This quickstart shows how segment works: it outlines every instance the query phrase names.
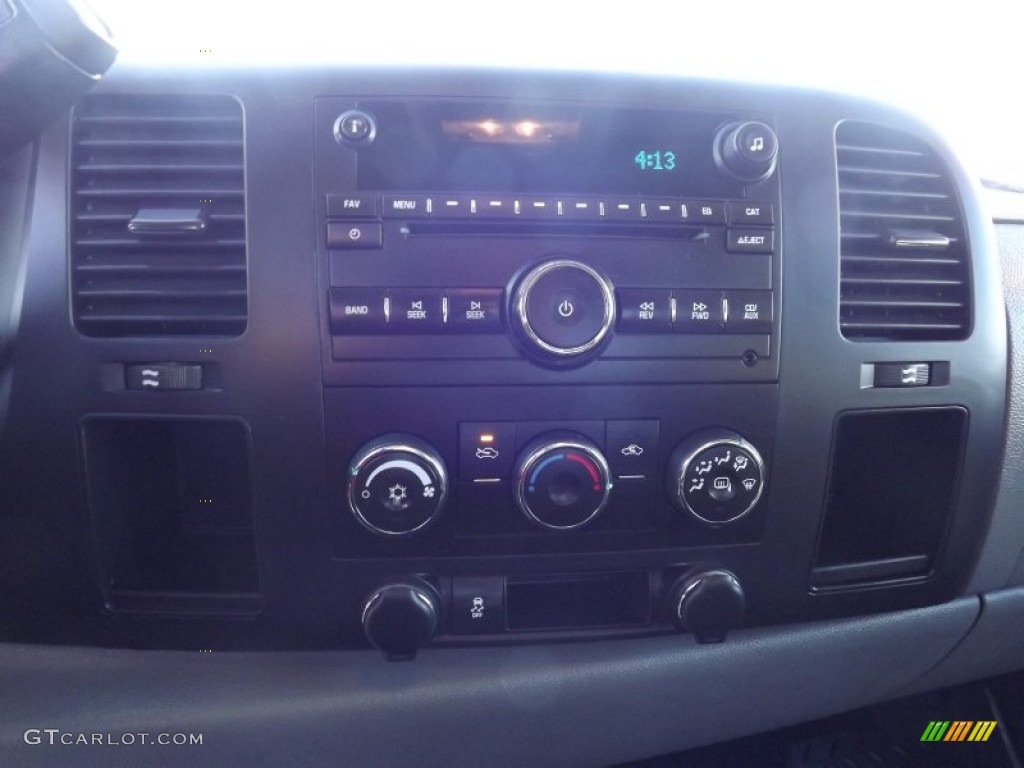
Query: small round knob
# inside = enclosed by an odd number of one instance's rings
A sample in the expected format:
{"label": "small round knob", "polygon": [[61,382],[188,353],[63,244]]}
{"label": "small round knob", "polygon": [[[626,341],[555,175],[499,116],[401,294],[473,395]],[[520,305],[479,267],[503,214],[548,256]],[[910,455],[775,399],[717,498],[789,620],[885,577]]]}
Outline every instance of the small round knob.
{"label": "small round knob", "polygon": [[582,356],[595,350],[609,333],[615,316],[614,292],[607,279],[590,266],[574,260],[559,259],[546,262],[535,267],[526,273],[512,294],[511,316],[524,343],[533,351],[546,358],[565,361]]}
{"label": "small round knob", "polygon": [[757,182],[768,178],[775,169],[778,146],[777,138],[772,128],[762,122],[746,121],[722,126],[715,139],[714,152],[715,161],[721,169],[738,179],[748,182]]}
{"label": "small round knob", "polygon": [[372,592],[364,601],[362,613],[362,624],[365,635],[371,644],[385,653],[389,659],[413,659],[418,649],[431,640],[437,630],[440,619],[440,601],[434,589],[420,579],[410,579],[400,582],[386,585]]}
{"label": "small round knob", "polygon": [[443,460],[433,448],[417,438],[403,435],[387,435],[364,445],[354,456],[349,469],[348,500],[351,511],[362,525],[376,534],[395,536],[412,534],[425,528],[442,513],[447,497],[448,475]]}
{"label": "small round knob", "polygon": [[741,624],[745,606],[745,597],[741,584],[734,574],[725,570],[709,570],[679,579],[670,592],[669,605],[672,621],[680,630],[692,633],[700,643],[715,643],[724,640],[728,632]]}
{"label": "small round knob", "polygon": [[372,115],[360,109],[351,109],[342,113],[335,121],[333,128],[334,139],[340,144],[347,145],[366,145],[372,143],[376,137],[376,122]]}
{"label": "small round knob", "polygon": [[526,446],[518,459],[513,477],[516,478],[515,495],[517,506],[532,522],[546,529],[563,531],[580,528],[598,516],[607,505],[612,485],[607,461],[598,448],[584,437],[571,433],[553,433],[536,439]]}
{"label": "small round knob", "polygon": [[678,445],[670,458],[668,474],[668,493],[674,505],[682,511],[690,513],[703,522],[714,524],[729,523],[740,519],[753,510],[763,494],[765,471],[763,461],[757,449],[737,433],[723,429],[709,429],[691,435]]}

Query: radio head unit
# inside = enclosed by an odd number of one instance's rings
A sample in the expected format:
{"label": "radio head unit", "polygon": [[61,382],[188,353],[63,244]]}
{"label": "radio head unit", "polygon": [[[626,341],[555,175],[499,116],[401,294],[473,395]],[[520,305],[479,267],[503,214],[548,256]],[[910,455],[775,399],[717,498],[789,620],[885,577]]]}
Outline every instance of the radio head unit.
{"label": "radio head unit", "polygon": [[339,97],[318,99],[316,185],[324,303],[325,373],[327,383],[429,383],[436,374],[416,360],[448,361],[441,383],[547,383],[554,371],[566,381],[636,382],[635,362],[650,363],[643,379],[663,381],[765,381],[777,377],[779,237],[779,188],[775,169],[778,146],[768,116],[534,102],[408,99],[350,99]]}

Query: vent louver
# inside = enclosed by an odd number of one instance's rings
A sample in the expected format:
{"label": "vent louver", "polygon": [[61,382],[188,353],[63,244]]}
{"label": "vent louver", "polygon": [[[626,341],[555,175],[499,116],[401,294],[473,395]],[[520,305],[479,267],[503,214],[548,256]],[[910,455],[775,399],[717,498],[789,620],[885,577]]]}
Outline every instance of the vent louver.
{"label": "vent louver", "polygon": [[841,245],[841,280],[840,325],[843,336],[857,340],[953,340],[965,338],[970,328],[969,260],[963,222],[957,198],[944,163],[924,143],[907,133],[879,125],[850,121],[841,123],[836,131]]}
{"label": "vent louver", "polygon": [[74,110],[72,134],[70,224],[73,303],[76,325],[81,332],[93,336],[234,335],[244,332],[247,320],[243,123],[241,104],[232,97],[219,95],[162,96],[140,95],[97,95],[88,97]]}

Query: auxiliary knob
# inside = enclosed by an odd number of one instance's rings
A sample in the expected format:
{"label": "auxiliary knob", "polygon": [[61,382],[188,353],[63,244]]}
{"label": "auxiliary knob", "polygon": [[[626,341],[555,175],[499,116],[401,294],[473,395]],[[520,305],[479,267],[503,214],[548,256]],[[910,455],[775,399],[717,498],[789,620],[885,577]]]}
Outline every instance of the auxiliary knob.
{"label": "auxiliary knob", "polygon": [[765,473],[763,461],[757,449],[737,433],[723,429],[707,429],[689,436],[675,450],[670,459],[668,473],[668,493],[674,505],[682,511],[689,512],[704,523],[718,524],[733,522],[748,514],[757,504],[763,492]]}
{"label": "auxiliary knob", "polygon": [[772,128],[763,123],[752,121],[727,124],[721,128],[715,138],[714,157],[717,165],[728,174],[747,182],[758,182],[767,179],[775,169],[778,146],[777,138]]}
{"label": "auxiliary knob", "polygon": [[442,513],[447,497],[448,475],[442,458],[431,446],[416,438],[404,435],[387,435],[365,444],[354,456],[349,469],[348,500],[351,511],[362,525],[374,533],[395,536],[407,535],[425,528]]}
{"label": "auxiliary knob", "polygon": [[389,659],[413,659],[418,649],[430,641],[436,632],[440,619],[440,601],[434,589],[422,579],[413,578],[378,588],[364,601],[361,620],[365,635],[371,644],[385,653]]}
{"label": "auxiliary knob", "polygon": [[525,274],[512,294],[510,315],[522,340],[529,349],[550,360],[568,361],[594,351],[608,335],[615,318],[615,303],[614,292],[607,279],[590,266],[574,260],[560,259],[539,264]]}
{"label": "auxiliary knob", "polygon": [[598,516],[607,505],[612,486],[608,464],[604,456],[594,444],[582,436],[566,432],[541,436],[526,446],[517,461],[513,476],[516,480],[515,499],[520,510],[534,523],[549,530],[570,530],[582,527]]}
{"label": "auxiliary knob", "polygon": [[709,570],[680,578],[672,588],[669,599],[669,609],[673,623],[681,630],[691,632],[699,643],[715,643],[724,640],[728,632],[741,624],[745,606],[745,597],[743,589],[735,575],[725,570]]}

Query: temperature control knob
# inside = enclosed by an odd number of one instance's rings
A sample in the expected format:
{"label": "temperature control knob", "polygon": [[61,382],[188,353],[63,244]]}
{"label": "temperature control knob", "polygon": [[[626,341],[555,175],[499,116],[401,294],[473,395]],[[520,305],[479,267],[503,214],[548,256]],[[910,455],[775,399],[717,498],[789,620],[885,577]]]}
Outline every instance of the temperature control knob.
{"label": "temperature control knob", "polygon": [[570,530],[582,527],[598,516],[607,505],[612,485],[607,461],[598,448],[584,437],[571,433],[554,433],[537,438],[523,449],[512,477],[516,478],[515,497],[519,509],[535,524],[550,530]]}
{"label": "temperature control knob", "polygon": [[758,182],[768,178],[775,169],[778,146],[776,134],[768,125],[754,121],[746,121],[723,126],[716,137],[714,148],[714,157],[718,166],[732,176],[746,182]]}
{"label": "temperature control knob", "polygon": [[350,509],[360,523],[374,533],[395,536],[407,535],[425,528],[441,514],[447,497],[448,477],[443,460],[432,447],[417,438],[401,435],[387,435],[365,444],[355,455],[349,468],[348,499]]}
{"label": "temperature control knob", "polygon": [[670,458],[668,478],[668,492],[673,502],[680,510],[688,512],[704,522],[718,524],[733,522],[748,514],[761,499],[766,471],[759,452],[739,434],[725,429],[709,429],[690,435],[677,447]]}

